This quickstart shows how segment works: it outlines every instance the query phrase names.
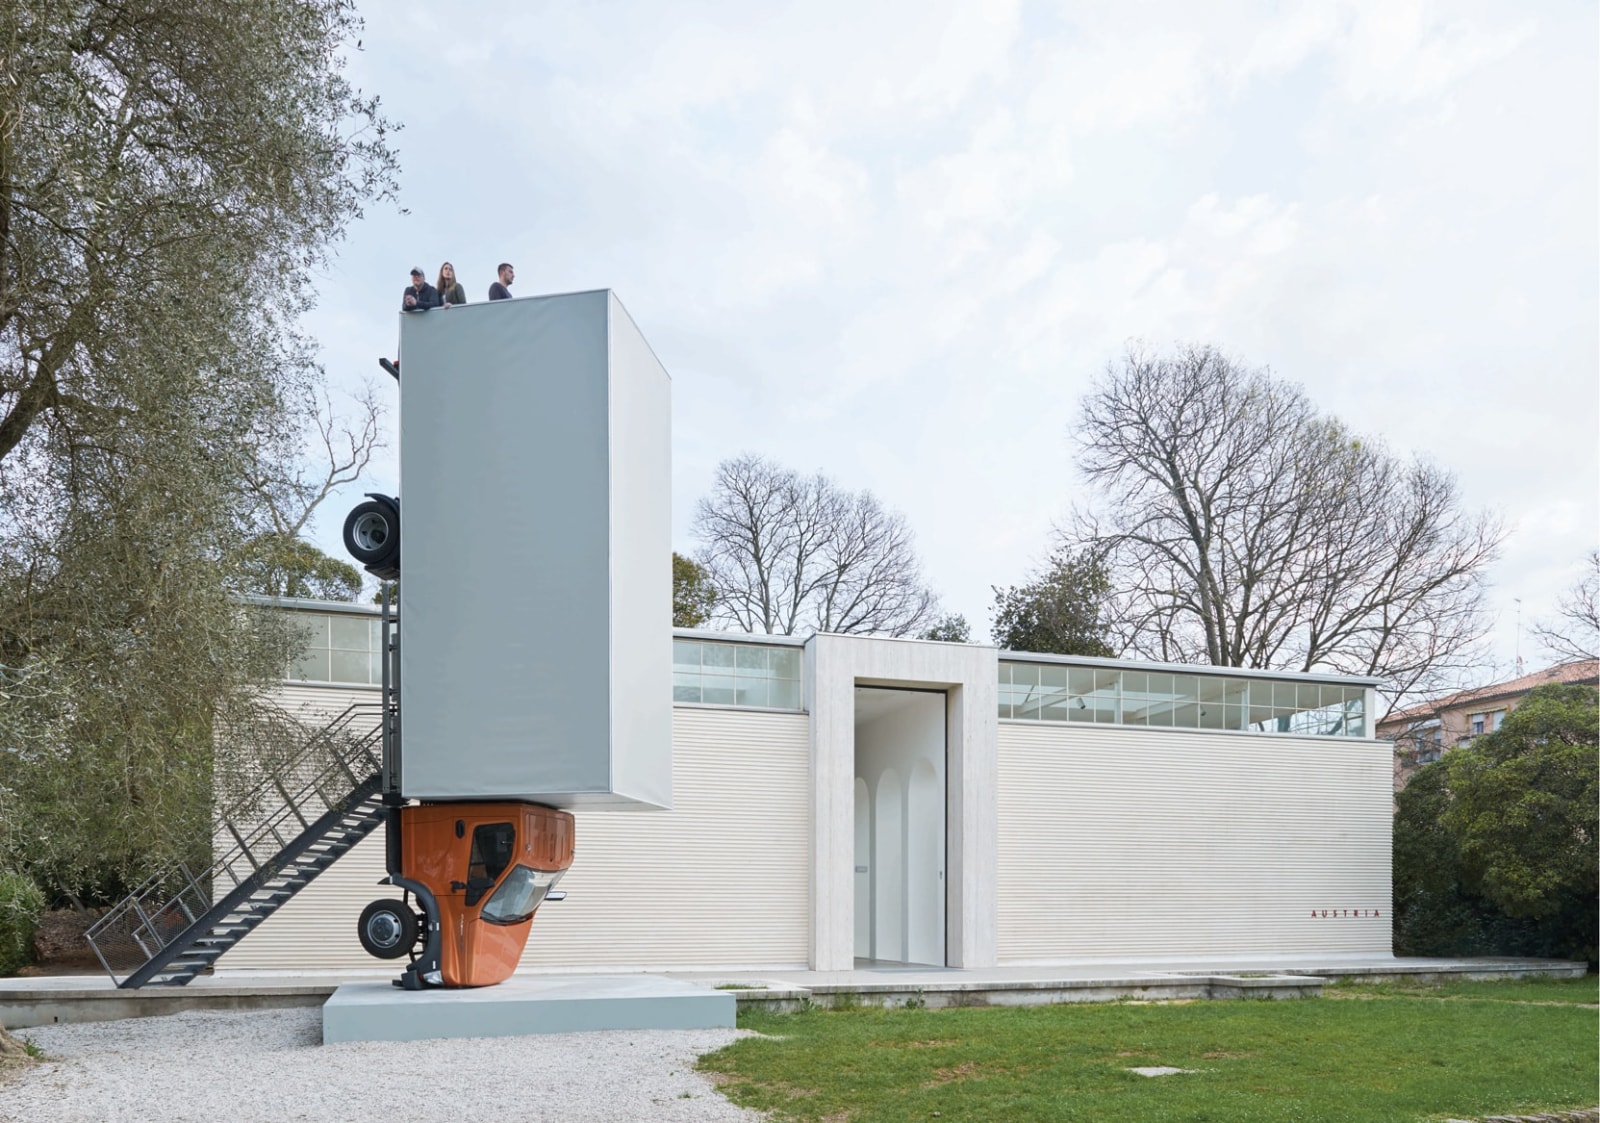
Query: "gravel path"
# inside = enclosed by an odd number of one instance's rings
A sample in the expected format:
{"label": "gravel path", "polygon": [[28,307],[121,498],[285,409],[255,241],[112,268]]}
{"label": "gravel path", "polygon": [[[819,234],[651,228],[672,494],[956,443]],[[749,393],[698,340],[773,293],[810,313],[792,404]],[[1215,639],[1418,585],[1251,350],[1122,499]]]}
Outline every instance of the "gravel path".
{"label": "gravel path", "polygon": [[469,1040],[321,1045],[318,1009],[248,1012],[202,1012],[101,1023],[50,1026],[20,1031],[50,1058],[0,1089],[0,1119],[10,1123],[212,1123],[341,1123],[365,1117],[386,1122],[506,1123],[631,1120],[756,1122],[761,1116],[734,1107],[692,1068],[697,1056],[733,1041],[738,1030],[622,1031]]}

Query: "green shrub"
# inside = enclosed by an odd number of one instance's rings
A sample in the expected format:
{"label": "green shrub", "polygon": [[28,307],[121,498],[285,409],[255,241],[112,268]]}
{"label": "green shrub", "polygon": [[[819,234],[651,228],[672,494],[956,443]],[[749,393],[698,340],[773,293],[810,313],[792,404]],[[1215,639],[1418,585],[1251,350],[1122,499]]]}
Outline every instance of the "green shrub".
{"label": "green shrub", "polygon": [[33,937],[46,904],[43,892],[26,876],[0,870],[0,976],[10,976],[33,959]]}
{"label": "green shrub", "polygon": [[1395,953],[1413,956],[1526,956],[1597,960],[1597,889],[1600,885],[1595,846],[1600,787],[1596,736],[1600,699],[1593,687],[1549,684],[1532,691],[1497,730],[1421,769],[1398,797],[1394,831]]}

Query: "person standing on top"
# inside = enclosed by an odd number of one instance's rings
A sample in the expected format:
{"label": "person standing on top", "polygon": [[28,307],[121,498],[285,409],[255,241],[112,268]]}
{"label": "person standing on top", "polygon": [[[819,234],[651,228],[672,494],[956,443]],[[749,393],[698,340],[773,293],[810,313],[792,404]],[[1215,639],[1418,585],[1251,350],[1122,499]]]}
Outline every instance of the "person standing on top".
{"label": "person standing on top", "polygon": [[514,267],[507,263],[501,263],[498,267],[498,280],[491,284],[488,297],[490,301],[511,299],[512,295],[509,288],[514,279]]}
{"label": "person standing on top", "polygon": [[[414,267],[410,272],[411,283],[403,291],[401,308],[403,312],[423,312],[440,306],[440,299],[438,291],[426,282],[425,275],[419,267]],[[385,357],[380,357],[379,364],[388,373],[398,380],[400,376],[399,358],[392,361]]]}
{"label": "person standing on top", "polygon": [[467,303],[464,287],[458,282],[452,263],[446,262],[440,266],[435,286],[441,306],[446,308]]}
{"label": "person standing on top", "polygon": [[439,306],[440,300],[437,290],[425,281],[425,275],[419,267],[414,267],[410,272],[411,284],[403,291],[402,304],[402,312],[422,312]]}

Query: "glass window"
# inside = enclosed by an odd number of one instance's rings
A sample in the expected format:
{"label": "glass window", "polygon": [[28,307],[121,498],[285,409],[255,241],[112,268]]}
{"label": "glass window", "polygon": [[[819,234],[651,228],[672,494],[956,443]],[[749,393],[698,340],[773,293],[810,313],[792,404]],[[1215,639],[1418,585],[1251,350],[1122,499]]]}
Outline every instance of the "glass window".
{"label": "glass window", "polygon": [[[1049,690],[1041,696],[1041,715],[1043,720],[1052,721],[1065,721],[1072,720],[1072,715],[1075,711],[1075,706],[1063,687],[1059,690]],[[1082,703],[1082,698],[1075,700],[1078,704]]]}
{"label": "glass window", "polygon": [[326,647],[308,649],[297,657],[289,672],[289,679],[302,681],[325,682],[329,680],[329,653]]}
{"label": "glass window", "polygon": [[803,704],[801,682],[802,657],[798,649],[790,647],[675,639],[673,693],[674,702],[799,710]]}
{"label": "glass window", "polygon": [[769,652],[769,664],[770,672],[774,678],[799,680],[801,676],[801,650],[794,648],[771,648]]}
{"label": "glass window", "polygon": [[296,614],[295,628],[304,634],[306,647],[326,649],[329,645],[329,632],[330,618],[324,614],[315,615],[306,613]]}
{"label": "glass window", "polygon": [[332,649],[365,651],[371,648],[369,621],[365,619],[340,616],[330,618],[331,644]]}
{"label": "glass window", "polygon": [[1357,737],[1365,737],[1364,690],[1362,695],[1346,702],[1344,728],[1346,736]]}
{"label": "glass window", "polygon": [[[1365,687],[1241,678],[1216,675],[1020,663],[1001,663],[998,670],[998,713],[1002,719],[1117,724],[1148,727],[1286,733],[1306,736],[1365,737]],[[1504,716],[1502,711],[1478,716],[1492,723]]]}
{"label": "glass window", "polygon": [[1158,674],[1154,673],[1149,675],[1149,693],[1148,722],[1151,726],[1168,727],[1173,726],[1175,689],[1175,676],[1168,674]]}
{"label": "glass window", "polygon": [[770,682],[770,693],[768,705],[772,708],[798,710],[802,708],[801,684],[798,680],[775,679]]}
{"label": "glass window", "polygon": [[703,702],[709,704],[736,705],[736,679],[732,676],[705,674],[702,679]]}
{"label": "glass window", "polygon": [[331,654],[330,672],[328,677],[330,681],[350,683],[371,683],[371,653],[364,651],[333,650]]}
{"label": "glass window", "polygon": [[494,884],[510,864],[514,851],[516,835],[514,825],[507,823],[480,824],[473,831],[465,893],[465,904],[469,907],[475,905]]}
{"label": "glass window", "polygon": [[515,925],[530,919],[551,888],[562,876],[561,872],[536,871],[519,864],[510,873],[485,903],[480,915],[487,922],[499,925]]}
{"label": "glass window", "polygon": [[303,646],[288,668],[286,678],[299,681],[334,682],[368,685],[381,682],[381,622],[373,617],[323,613],[295,613],[293,625],[302,637]]}

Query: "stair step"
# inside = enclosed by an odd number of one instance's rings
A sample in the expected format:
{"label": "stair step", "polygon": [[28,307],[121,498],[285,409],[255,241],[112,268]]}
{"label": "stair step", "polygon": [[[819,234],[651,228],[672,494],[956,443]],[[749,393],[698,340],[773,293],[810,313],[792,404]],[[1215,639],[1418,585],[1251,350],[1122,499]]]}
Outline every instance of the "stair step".
{"label": "stair step", "polygon": [[[231,865],[216,864],[200,878],[215,881],[217,893],[204,916],[190,919],[182,934],[159,951],[160,957],[173,956],[157,969],[150,960],[133,975],[144,981],[123,980],[133,985],[182,986],[207,969],[322,872],[372,834],[388,815],[381,797],[375,793],[378,765],[375,758],[326,768],[311,784],[303,806],[290,801],[291,814],[267,821],[249,814],[230,826],[246,852]],[[288,796],[282,785],[301,786],[305,780],[283,778],[272,801]],[[137,896],[119,907],[124,914],[140,906]],[[353,791],[344,784],[355,772],[363,775]],[[323,820],[314,830],[313,820]]]}

